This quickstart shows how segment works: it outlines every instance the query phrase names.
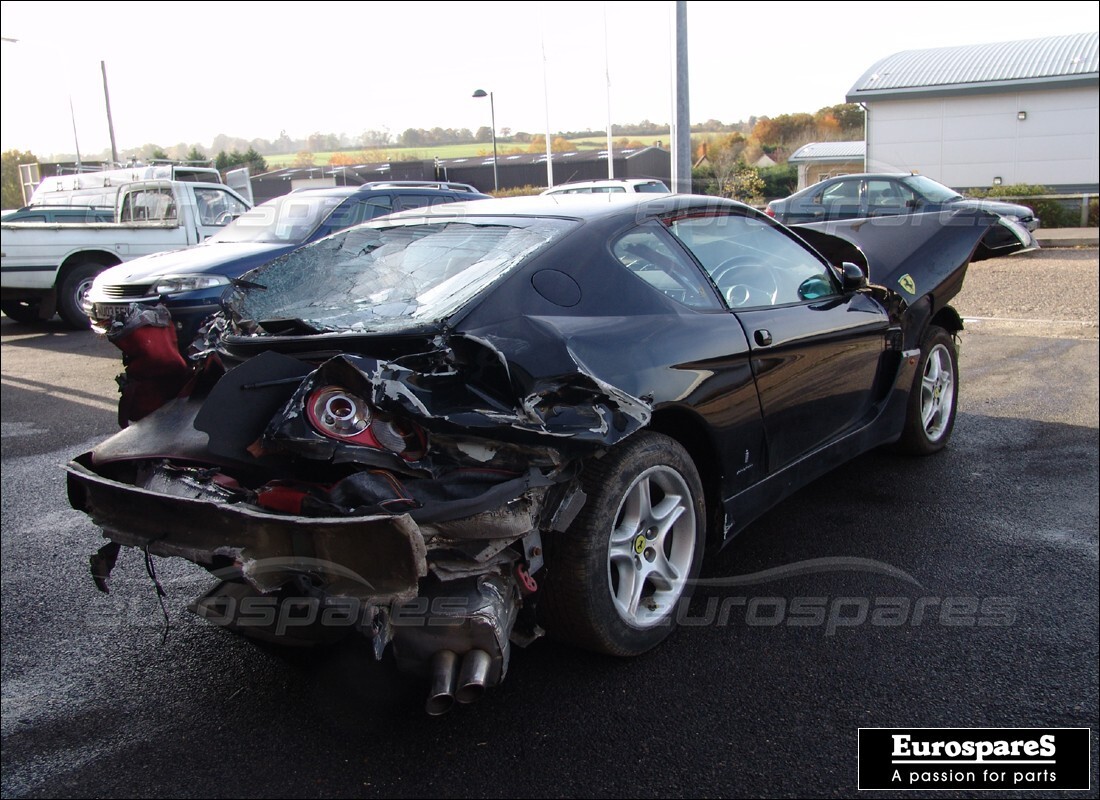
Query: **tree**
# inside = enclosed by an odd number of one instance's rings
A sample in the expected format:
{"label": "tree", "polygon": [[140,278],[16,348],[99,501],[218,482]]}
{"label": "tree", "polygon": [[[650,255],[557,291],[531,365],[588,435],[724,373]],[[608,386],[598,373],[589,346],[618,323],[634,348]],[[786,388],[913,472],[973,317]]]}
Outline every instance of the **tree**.
{"label": "tree", "polygon": [[747,143],[745,137],[740,133],[737,132],[708,140],[706,144],[706,163],[709,167],[709,177],[706,169],[701,170],[699,176],[692,176],[703,178],[705,182],[708,177],[714,182],[703,186],[702,191],[723,196],[730,196],[728,187],[730,186],[737,171],[744,166],[743,156]]}
{"label": "tree", "polygon": [[776,198],[785,197],[797,190],[798,176],[797,166],[793,164],[778,164],[774,166],[759,169],[759,174],[764,183],[763,194],[765,198]]}
{"label": "tree", "polygon": [[[247,166],[253,175],[262,173],[267,171],[266,160],[251,147],[245,153],[241,153],[235,149],[227,154],[224,150],[218,153],[214,161],[214,165],[223,175],[230,170],[243,166]],[[311,160],[310,165],[312,164],[312,154],[309,154]]]}
{"label": "tree", "polygon": [[480,126],[474,136],[474,140],[477,142],[492,142],[492,131],[490,127],[486,126]]}
{"label": "tree", "polygon": [[38,163],[37,157],[29,151],[20,151],[13,149],[4,152],[0,158],[0,175],[2,175],[2,208],[7,209],[14,209],[24,206],[21,188],[19,165],[23,164]]}
{"label": "tree", "polygon": [[425,132],[420,129],[408,128],[398,137],[398,143],[404,147],[419,147],[425,145]]}
{"label": "tree", "polygon": [[248,166],[251,175],[261,174],[267,171],[267,165],[265,160],[254,148],[250,147],[243,155],[240,162],[242,166]]}
{"label": "tree", "polygon": [[192,146],[190,150],[185,157],[185,161],[198,162],[206,162],[209,160],[205,153],[197,146]]}
{"label": "tree", "polygon": [[814,116],[819,121],[830,116],[836,123],[839,130],[847,135],[855,134],[858,138],[862,138],[864,127],[864,112],[860,104],[846,103],[820,109]]}
{"label": "tree", "polygon": [[388,129],[377,130],[371,129],[366,131],[361,135],[359,140],[360,146],[366,149],[372,149],[383,148],[389,146],[392,138]]}
{"label": "tree", "polygon": [[763,192],[766,184],[755,167],[747,166],[742,163],[739,168],[729,180],[723,188],[726,196],[746,203],[760,205],[763,201]]}
{"label": "tree", "polygon": [[297,154],[292,166],[299,167],[305,167],[314,166],[315,160],[314,154],[306,149],[297,153]]}
{"label": "tree", "polygon": [[332,154],[328,162],[330,166],[349,166],[366,163],[366,157],[364,152],[338,152]]}

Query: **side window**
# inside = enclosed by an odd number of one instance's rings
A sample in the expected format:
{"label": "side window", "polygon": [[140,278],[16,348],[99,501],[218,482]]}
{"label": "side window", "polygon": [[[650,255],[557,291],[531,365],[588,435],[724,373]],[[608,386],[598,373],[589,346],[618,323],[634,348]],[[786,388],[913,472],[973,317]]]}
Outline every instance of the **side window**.
{"label": "side window", "polygon": [[859,180],[843,180],[825,188],[822,194],[822,203],[827,206],[834,205],[859,205]]}
{"label": "side window", "polygon": [[771,306],[810,301],[838,293],[838,286],[830,270],[812,251],[777,227],[758,219],[737,215],[675,217],[667,222],[671,231],[702,264],[730,308]]}
{"label": "side window", "polygon": [[913,199],[913,194],[911,190],[895,181],[882,179],[868,180],[867,188],[869,208],[881,208],[885,207],[894,208],[904,207],[908,201]]}
{"label": "side window", "polygon": [[365,222],[380,216],[383,216],[394,211],[393,198],[388,194],[370,196],[362,200],[359,207],[361,212],[359,219],[360,222]]}
{"label": "side window", "polygon": [[210,226],[224,226],[247,210],[243,204],[231,195],[223,190],[210,188],[195,188],[195,194],[200,224]]}
{"label": "side window", "polygon": [[136,190],[125,195],[121,211],[121,222],[136,222],[165,221],[177,219],[177,212],[171,188],[163,188]]}
{"label": "side window", "polygon": [[394,211],[429,207],[433,196],[423,195],[404,195],[395,198],[394,207]]}
{"label": "side window", "polygon": [[674,244],[666,240],[664,230],[652,223],[635,229],[619,237],[612,246],[612,253],[627,269],[659,291],[686,306],[699,309],[720,309],[721,305],[714,295],[713,289],[695,265],[676,249]]}

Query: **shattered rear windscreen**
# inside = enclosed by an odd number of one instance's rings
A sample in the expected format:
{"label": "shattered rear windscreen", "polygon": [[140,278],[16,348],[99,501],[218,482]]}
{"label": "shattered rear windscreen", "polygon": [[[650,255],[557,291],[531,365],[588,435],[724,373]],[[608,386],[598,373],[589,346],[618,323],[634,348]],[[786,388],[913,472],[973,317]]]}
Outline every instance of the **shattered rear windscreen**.
{"label": "shattered rear windscreen", "polygon": [[340,232],[280,258],[246,275],[228,304],[238,320],[249,320],[263,326],[265,322],[295,320],[315,331],[379,331],[415,323],[441,320],[455,312],[525,258],[551,243],[576,223],[555,219],[512,219],[477,221],[445,221],[394,226],[363,226]]}

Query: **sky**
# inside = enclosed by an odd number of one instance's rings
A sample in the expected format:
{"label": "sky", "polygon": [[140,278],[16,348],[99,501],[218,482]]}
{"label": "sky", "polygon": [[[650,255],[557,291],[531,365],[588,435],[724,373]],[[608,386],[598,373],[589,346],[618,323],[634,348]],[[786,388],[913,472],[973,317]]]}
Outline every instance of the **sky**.
{"label": "sky", "polygon": [[[96,154],[110,147],[100,62],[105,60],[118,149],[154,143],[166,148],[182,142],[208,146],[219,132],[244,139],[303,138],[314,132],[358,135],[367,130],[389,130],[395,138],[406,128],[478,128],[490,124],[489,100],[470,97],[477,88],[493,93],[497,130],[538,132],[607,128],[608,112],[615,123],[671,120],[672,1],[628,2],[333,2],[308,4],[229,2],[32,2],[0,1],[0,98],[0,149],[30,150],[41,158],[74,150],[74,125],[82,154]],[[1100,25],[1100,2],[877,2],[712,2],[687,4],[691,122],[730,121],[808,111],[844,102],[846,92],[875,61],[902,50],[995,42],[1096,31]]]}

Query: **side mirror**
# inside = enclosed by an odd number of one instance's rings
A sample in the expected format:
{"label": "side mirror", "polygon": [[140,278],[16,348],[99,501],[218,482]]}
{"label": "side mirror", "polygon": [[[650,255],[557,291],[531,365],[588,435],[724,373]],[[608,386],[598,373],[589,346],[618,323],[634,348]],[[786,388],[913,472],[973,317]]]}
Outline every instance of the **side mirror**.
{"label": "side mirror", "polygon": [[852,262],[843,262],[840,267],[842,275],[842,288],[846,291],[854,291],[866,287],[868,284],[867,278],[860,267],[856,264]]}
{"label": "side mirror", "polygon": [[920,204],[920,200],[913,198],[905,202],[906,207],[911,208],[917,208]]}

